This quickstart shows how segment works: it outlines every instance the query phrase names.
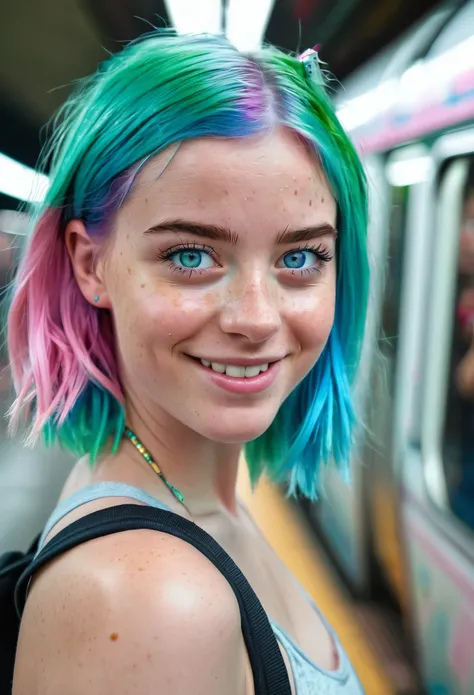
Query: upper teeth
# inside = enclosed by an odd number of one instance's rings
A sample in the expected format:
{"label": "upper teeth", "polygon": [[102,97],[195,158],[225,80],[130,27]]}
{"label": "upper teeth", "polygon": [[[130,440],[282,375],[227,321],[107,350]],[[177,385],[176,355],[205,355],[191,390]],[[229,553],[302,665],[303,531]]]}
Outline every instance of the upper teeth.
{"label": "upper teeth", "polygon": [[268,363],[252,366],[244,366],[226,365],[219,363],[213,363],[204,359],[199,360],[205,367],[209,367],[215,371],[223,374],[224,373],[229,376],[236,377],[252,377],[256,376],[261,372],[268,370],[269,365]]}

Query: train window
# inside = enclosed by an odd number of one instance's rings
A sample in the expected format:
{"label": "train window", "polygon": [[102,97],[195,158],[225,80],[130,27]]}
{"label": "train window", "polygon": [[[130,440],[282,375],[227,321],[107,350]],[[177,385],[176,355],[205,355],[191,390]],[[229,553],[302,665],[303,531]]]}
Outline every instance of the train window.
{"label": "train window", "polygon": [[463,186],[460,218],[458,223],[456,276],[452,294],[451,333],[448,380],[446,392],[446,402],[442,450],[447,499],[449,505],[454,514],[468,526],[474,529],[474,156],[469,161],[466,182]]}

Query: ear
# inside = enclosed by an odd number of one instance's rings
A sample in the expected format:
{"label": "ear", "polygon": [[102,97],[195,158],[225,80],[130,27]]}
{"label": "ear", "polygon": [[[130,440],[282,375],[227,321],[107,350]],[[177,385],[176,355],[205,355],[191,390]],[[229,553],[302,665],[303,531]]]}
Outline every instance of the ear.
{"label": "ear", "polygon": [[82,293],[86,300],[96,307],[111,309],[110,301],[103,278],[103,264],[100,260],[99,251],[99,244],[90,238],[82,221],[78,220],[73,220],[68,223],[65,233],[65,243],[71,262],[75,278]]}

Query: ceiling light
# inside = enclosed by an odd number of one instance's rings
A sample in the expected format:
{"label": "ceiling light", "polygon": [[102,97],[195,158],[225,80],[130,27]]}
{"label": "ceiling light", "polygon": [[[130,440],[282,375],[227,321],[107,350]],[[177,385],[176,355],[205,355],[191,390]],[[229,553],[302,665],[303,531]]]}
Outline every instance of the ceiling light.
{"label": "ceiling light", "polygon": [[396,94],[397,80],[391,79],[366,92],[359,96],[352,99],[345,103],[338,109],[337,114],[340,121],[345,130],[350,131],[355,129],[363,125],[384,112],[388,111],[395,102]]}
{"label": "ceiling light", "polygon": [[165,4],[172,23],[174,27],[179,34],[186,34],[193,33],[197,34],[204,33],[218,34],[222,33],[222,5],[221,0],[165,0]]}
{"label": "ceiling light", "polygon": [[44,198],[49,185],[49,181],[48,177],[0,153],[0,192],[8,196],[21,200],[31,202],[41,202]]}
{"label": "ceiling light", "polygon": [[445,98],[448,86],[452,84],[456,77],[467,73],[474,68],[474,38],[472,36],[432,59],[417,62],[405,71],[399,81],[391,79],[358,96],[341,105],[337,112],[339,119],[346,130],[351,131],[369,122],[389,110],[396,105],[400,108],[407,108],[411,110],[423,102],[434,103]]}
{"label": "ceiling light", "polygon": [[274,0],[229,0],[226,13],[226,34],[230,42],[239,50],[243,52],[250,52],[258,50],[261,46],[274,3]]}

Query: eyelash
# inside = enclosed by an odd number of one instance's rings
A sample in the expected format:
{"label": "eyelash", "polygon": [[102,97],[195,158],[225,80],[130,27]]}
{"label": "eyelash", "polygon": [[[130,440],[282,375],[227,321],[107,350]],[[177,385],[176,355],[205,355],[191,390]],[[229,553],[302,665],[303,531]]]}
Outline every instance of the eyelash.
{"label": "eyelash", "polygon": [[[320,262],[324,264],[329,263],[333,259],[334,255],[329,250],[324,248],[322,244],[317,245],[319,246],[304,245],[306,246],[295,249],[298,251],[310,251],[314,253],[317,257]],[[314,266],[315,267],[299,270],[300,274],[304,274],[316,272],[321,272],[320,267]]]}
{"label": "eyelash", "polygon": [[[158,251],[156,255],[162,261],[167,263],[174,272],[178,272],[189,277],[196,274],[202,275],[208,271],[208,269],[200,269],[184,268],[175,264],[170,257],[181,251],[192,249],[208,253],[215,261],[215,250],[211,247],[192,242],[184,242],[181,244],[163,251]],[[288,252],[295,251],[308,251],[313,252],[321,263],[325,264],[330,262],[333,258],[333,254],[321,244],[317,246],[312,246],[308,244],[303,247],[299,247]],[[292,275],[298,275],[303,276],[317,272],[321,272],[321,268],[317,266],[300,269],[286,269],[292,271]]]}
{"label": "eyelash", "polygon": [[184,268],[175,264],[170,258],[175,254],[181,252],[179,251],[194,250],[203,251],[209,254],[215,261],[215,250],[211,247],[198,244],[194,242],[183,242],[182,244],[157,253],[157,257],[164,262],[166,262],[174,272],[178,272],[189,277],[196,274],[201,275],[207,271],[207,269],[198,269]]}

